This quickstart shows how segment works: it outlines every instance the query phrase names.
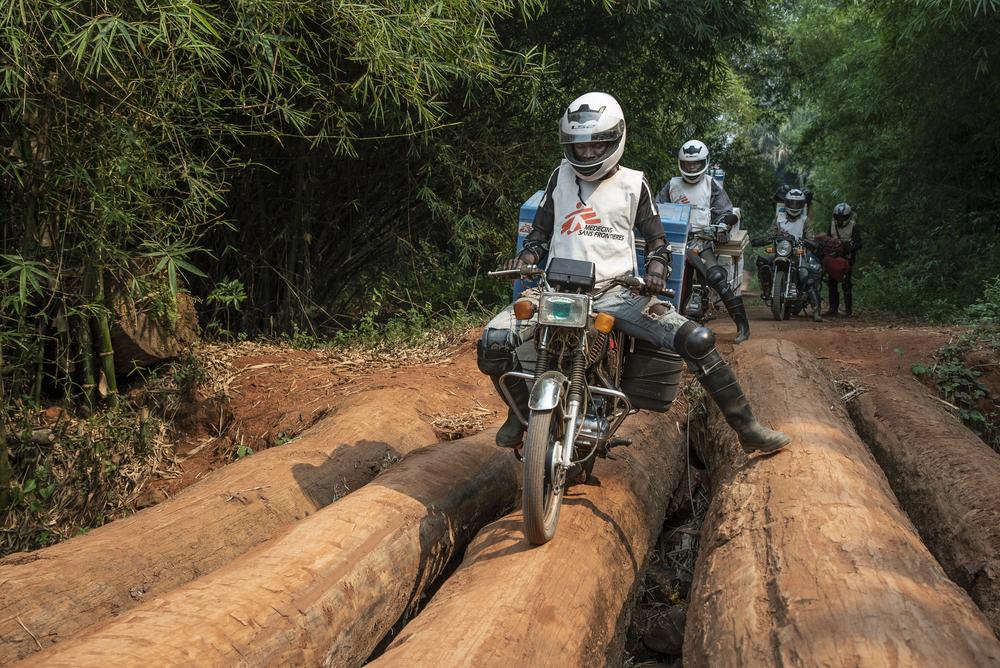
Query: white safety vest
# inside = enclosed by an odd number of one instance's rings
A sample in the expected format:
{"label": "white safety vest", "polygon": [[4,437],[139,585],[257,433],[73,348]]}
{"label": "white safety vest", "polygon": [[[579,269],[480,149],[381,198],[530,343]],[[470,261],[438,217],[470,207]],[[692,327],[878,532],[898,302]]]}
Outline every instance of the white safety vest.
{"label": "white safety vest", "polygon": [[688,229],[689,233],[701,231],[711,224],[711,213],[712,177],[705,174],[694,184],[689,183],[679,176],[671,178],[669,185],[670,202],[681,204],[691,205],[691,211]]}
{"label": "white safety vest", "polygon": [[556,185],[553,192],[554,227],[549,252],[550,260],[557,257],[593,262],[598,283],[626,273],[636,274],[636,252],[633,231],[643,184],[643,172],[621,167],[609,177],[593,182],[575,179],[575,174],[568,162],[563,160],[560,166]]}
{"label": "white safety vest", "polygon": [[808,210],[805,206],[802,212],[798,218],[793,221],[789,221],[783,204],[779,204],[776,209],[776,216],[775,225],[778,229],[791,235],[797,239],[802,239],[807,222],[808,214]]}

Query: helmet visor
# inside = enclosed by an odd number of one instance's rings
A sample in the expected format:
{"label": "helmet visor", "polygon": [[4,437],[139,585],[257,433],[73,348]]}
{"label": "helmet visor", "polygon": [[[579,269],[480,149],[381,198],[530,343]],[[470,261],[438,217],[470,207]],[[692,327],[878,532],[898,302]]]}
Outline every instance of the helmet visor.
{"label": "helmet visor", "polygon": [[587,127],[583,124],[574,122],[574,117],[584,115],[596,114],[599,119],[601,112],[581,111],[569,113],[570,126],[569,130],[560,129],[560,143],[564,145],[568,144],[602,142],[612,143],[622,139],[625,125],[623,119],[610,128],[598,130],[594,127]]}
{"label": "helmet visor", "polygon": [[845,226],[848,222],[850,218],[850,215],[836,214],[835,213],[834,218],[838,226]]}
{"label": "helmet visor", "polygon": [[594,142],[579,142],[568,145],[571,151],[574,159],[574,164],[583,165],[588,165],[602,162],[613,150],[611,141],[596,141]]}
{"label": "helmet visor", "polygon": [[679,164],[681,172],[687,175],[698,175],[704,172],[707,168],[707,160],[701,159],[703,160],[683,160],[679,161]]}

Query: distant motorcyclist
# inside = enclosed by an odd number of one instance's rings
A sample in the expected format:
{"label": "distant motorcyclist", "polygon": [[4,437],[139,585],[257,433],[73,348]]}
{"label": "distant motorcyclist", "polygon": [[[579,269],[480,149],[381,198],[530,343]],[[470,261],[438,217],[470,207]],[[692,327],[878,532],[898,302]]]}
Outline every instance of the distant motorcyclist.
{"label": "distant motorcyclist", "polygon": [[[719,294],[727,311],[737,326],[735,343],[739,344],[748,339],[750,334],[749,323],[742,296],[736,294],[729,284],[727,270],[720,263],[715,251],[715,243],[726,243],[729,238],[729,231],[739,220],[734,213],[731,201],[720,183],[707,174],[709,167],[709,151],[707,146],[699,140],[691,140],[683,144],[678,153],[678,166],[681,176],[674,177],[663,187],[658,195],[658,201],[691,205],[686,254],[689,261],[704,282]],[[708,298],[695,289],[692,294],[692,309],[701,310],[700,300]],[[721,229],[709,239],[699,238],[709,236],[711,224],[722,225]]]}
{"label": "distant motorcyclist", "polygon": [[[784,212],[776,215],[770,234],[783,233],[804,241],[806,246],[812,250],[815,246],[808,224],[808,216],[806,212],[811,197],[800,188],[780,189],[779,192],[783,194]],[[819,290],[820,277],[817,272],[810,271],[807,264],[819,264],[819,259],[810,253],[814,263],[800,263],[797,283],[793,283],[792,288],[806,292],[808,302],[813,308],[812,318],[816,322],[823,322],[820,311]],[[774,260],[774,255],[757,256],[756,262],[762,291],[766,294],[771,290],[772,271],[771,266]]]}
{"label": "distant motorcyclist", "polygon": [[[522,251],[504,266],[510,270],[537,263],[545,256],[594,262],[598,289],[622,274],[636,275],[638,269],[633,230],[637,229],[646,240],[646,287],[662,292],[669,276],[671,252],[650,189],[642,173],[619,165],[627,136],[624,115],[619,103],[609,94],[594,92],[579,97],[566,108],[560,120],[559,134],[565,157],[551,174]],[[603,293],[594,300],[593,310],[615,316],[615,327],[629,335],[679,354],[720,409],[747,452],[774,452],[789,442],[789,436],[766,428],[756,420],[736,377],[716,349],[712,331],[686,319],[668,302],[655,302],[622,286]],[[488,323],[477,347],[479,369],[490,377],[499,392],[501,375],[521,366],[515,350],[534,336],[537,320],[518,321],[510,305]],[[512,409],[495,437],[498,445],[517,448],[525,430]],[[510,393],[526,414],[529,396],[525,383],[517,382]]]}
{"label": "distant motorcyclist", "polygon": [[[844,315],[850,318],[853,314],[852,274],[857,255],[862,246],[860,230],[853,215],[853,211],[847,202],[841,202],[835,206],[829,230],[829,239],[839,241],[839,248],[833,252],[847,261],[847,268],[838,281],[836,277],[828,270],[827,284],[829,295],[829,309],[823,314],[829,316],[837,316],[839,308],[838,284],[843,287],[845,308]],[[824,257],[824,265],[828,262]]]}

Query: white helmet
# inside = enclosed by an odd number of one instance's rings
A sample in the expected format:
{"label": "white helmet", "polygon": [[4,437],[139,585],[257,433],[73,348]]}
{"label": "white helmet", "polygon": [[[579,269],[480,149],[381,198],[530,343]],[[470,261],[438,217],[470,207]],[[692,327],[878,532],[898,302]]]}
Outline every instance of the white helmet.
{"label": "white helmet", "polygon": [[678,153],[678,167],[684,180],[689,183],[697,183],[708,169],[709,165],[709,151],[707,146],[699,140],[688,140],[681,148]]}
{"label": "white helmet", "polygon": [[[598,92],[591,92],[575,99],[566,109],[560,121],[560,142],[563,147],[565,157],[579,178],[588,181],[595,181],[607,175],[618,163],[624,151],[626,129],[623,111],[617,101],[610,95]],[[579,156],[578,144],[602,144],[596,152]]]}
{"label": "white helmet", "polygon": [[803,212],[807,204],[807,200],[803,191],[794,187],[788,191],[784,196],[784,200],[786,215],[788,219],[793,220],[797,219]]}

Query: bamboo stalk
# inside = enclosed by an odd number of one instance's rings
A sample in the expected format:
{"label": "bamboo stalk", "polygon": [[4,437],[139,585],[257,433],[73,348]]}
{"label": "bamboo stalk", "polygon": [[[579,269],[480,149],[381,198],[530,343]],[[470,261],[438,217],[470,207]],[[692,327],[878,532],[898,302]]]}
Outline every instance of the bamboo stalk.
{"label": "bamboo stalk", "polygon": [[57,372],[62,383],[63,394],[67,402],[71,403],[73,399],[73,363],[71,351],[72,343],[70,332],[70,325],[64,301],[60,300],[55,319],[56,339],[55,337],[56,352],[55,357]]}
{"label": "bamboo stalk", "polygon": [[82,368],[82,395],[84,403],[88,411],[92,411],[94,406],[94,396],[96,388],[96,378],[93,354],[93,339],[90,329],[91,325],[90,318],[85,314],[80,314],[76,319],[75,326],[77,342]]}
{"label": "bamboo stalk", "polygon": [[117,406],[118,396],[114,362],[114,355],[110,332],[110,328],[107,311],[104,307],[105,298],[103,272],[98,268],[97,273],[97,288],[96,301],[101,306],[94,320],[102,372],[104,376],[108,394],[107,400],[110,406]]}
{"label": "bamboo stalk", "polygon": [[[0,511],[5,510],[9,506],[10,500],[9,487],[11,476],[11,469],[9,460],[6,427],[2,417],[0,417]],[[2,348],[0,348],[0,400],[6,408],[7,402],[7,398],[2,370],[4,365]]]}
{"label": "bamboo stalk", "polygon": [[44,373],[44,365],[45,359],[44,355],[45,347],[44,343],[45,327],[43,319],[40,316],[37,321],[37,325],[36,329],[37,335],[34,344],[33,354],[34,356],[34,371],[35,375],[32,386],[31,397],[34,404],[38,405],[41,400],[41,396]]}

